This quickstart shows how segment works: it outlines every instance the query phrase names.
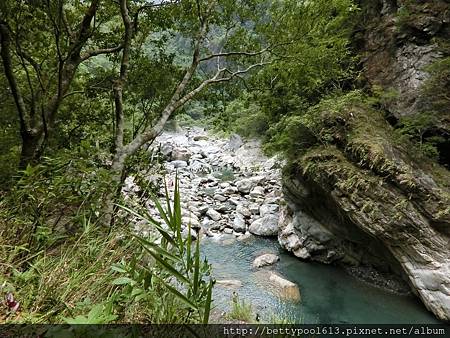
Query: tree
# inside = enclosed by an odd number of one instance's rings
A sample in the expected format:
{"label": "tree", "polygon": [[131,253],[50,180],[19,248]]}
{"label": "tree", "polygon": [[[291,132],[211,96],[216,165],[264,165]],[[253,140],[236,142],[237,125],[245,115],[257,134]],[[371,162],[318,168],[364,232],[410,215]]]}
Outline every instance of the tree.
{"label": "tree", "polygon": [[66,96],[81,64],[98,55],[118,52],[122,48],[122,44],[108,45],[115,38],[106,38],[101,28],[112,19],[113,14],[105,4],[100,12],[101,0],[92,0],[87,6],[85,2],[59,0],[39,1],[10,0],[2,2],[0,6],[0,41],[3,69],[9,85],[9,89],[14,99],[15,108],[19,118],[22,143],[20,162],[22,168],[38,159],[41,155],[54,125],[60,106]]}
{"label": "tree", "polygon": [[[120,187],[126,159],[134,154],[145,144],[156,138],[162,131],[167,121],[174,112],[192,99],[209,85],[227,82],[248,72],[257,67],[261,67],[269,62],[265,60],[265,56],[272,49],[268,46],[254,51],[242,50],[225,50],[233,46],[233,38],[239,37],[243,43],[243,30],[239,27],[233,30],[236,24],[232,26],[229,22],[246,19],[241,16],[249,8],[240,1],[217,1],[213,0],[203,1],[188,1],[170,2],[136,8],[132,17],[128,0],[119,0],[120,11],[125,33],[121,44],[123,47],[120,64],[120,70],[118,78],[114,81],[113,88],[115,108],[115,118],[114,151],[111,169],[113,187]],[[174,26],[190,28],[182,33],[187,33],[192,41],[192,61],[185,69],[184,74],[175,87],[172,94],[157,117],[140,132],[136,133],[128,143],[124,143],[125,118],[123,93],[128,77],[133,38],[140,33],[138,29],[139,14],[144,8],[153,10],[171,6],[171,15],[177,15]],[[222,25],[226,22],[232,28],[228,30],[220,50],[213,52],[208,48],[207,39],[209,30],[212,25]],[[194,78],[200,65],[213,60],[216,67],[214,72],[200,81]],[[110,224],[114,211],[113,202],[117,191],[112,188],[110,196],[106,199],[104,224]],[[248,60],[244,60],[245,66],[242,67],[242,62],[230,61],[229,58],[243,58],[252,58],[248,65]]]}

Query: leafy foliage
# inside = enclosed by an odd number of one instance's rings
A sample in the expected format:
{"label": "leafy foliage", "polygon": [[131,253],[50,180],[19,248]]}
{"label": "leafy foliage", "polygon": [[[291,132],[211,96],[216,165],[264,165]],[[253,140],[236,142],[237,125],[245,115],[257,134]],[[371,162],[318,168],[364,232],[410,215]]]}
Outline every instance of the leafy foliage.
{"label": "leafy foliage", "polygon": [[[206,277],[210,275],[211,266],[205,260],[201,263],[200,241],[192,242],[191,229],[189,224],[186,238],[183,238],[181,224],[181,204],[178,179],[176,179],[173,195],[173,204],[171,204],[166,185],[166,209],[164,209],[156,197],[153,200],[166,226],[164,226],[152,218],[149,214],[141,215],[126,207],[121,207],[128,212],[154,226],[160,235],[159,242],[136,235],[132,235],[147,253],[152,257],[155,263],[151,267],[133,260],[129,265],[124,262],[113,269],[117,271],[124,273],[125,277],[120,277],[112,282],[117,285],[127,285],[129,294],[136,299],[146,298],[149,291],[158,285],[166,289],[168,293],[179,300],[178,311],[186,311],[188,315],[182,319],[178,318],[177,322],[197,322],[208,323],[212,299],[212,289],[215,281],[210,278],[207,282]],[[158,303],[153,310],[165,313],[164,320],[171,319],[171,313],[165,311],[173,311],[172,307],[167,308],[167,297],[163,297]]]}
{"label": "leafy foliage", "polygon": [[[212,299],[213,280],[209,279],[210,267],[206,261],[201,261],[199,241],[192,243],[191,236],[181,238],[181,220],[180,197],[177,183],[174,204],[165,211],[158,201],[157,206],[169,226],[166,231],[159,223],[155,224],[163,239],[157,245],[153,238],[147,238],[128,232],[126,224],[118,224],[109,234],[91,222],[82,206],[78,206],[79,213],[67,215],[72,225],[78,224],[78,228],[73,229],[73,235],[66,233],[60,234],[40,229],[25,243],[21,237],[9,237],[5,232],[19,233],[21,220],[8,219],[8,227],[2,225],[0,256],[1,260],[0,297],[10,295],[19,309],[12,311],[1,307],[0,318],[8,322],[64,322],[70,324],[101,324],[119,321],[166,323],[187,323],[208,322]],[[49,182],[36,181],[36,186]],[[134,215],[138,215],[135,211],[125,208]]]}
{"label": "leafy foliage", "polygon": [[[284,146],[283,135],[279,134],[287,126],[286,119],[302,115],[311,106],[316,104],[324,97],[349,86],[355,73],[354,60],[349,47],[350,35],[357,18],[358,10],[351,0],[334,0],[332,1],[315,1],[309,2],[287,1],[273,3],[267,19],[273,23],[269,26],[257,26],[256,31],[261,34],[274,46],[274,57],[273,62],[247,81],[246,87],[241,95],[225,108],[225,112],[214,122],[219,128],[229,126],[234,130],[248,136],[265,136],[270,149],[278,149]],[[291,139],[295,139],[297,134],[293,134]]]}

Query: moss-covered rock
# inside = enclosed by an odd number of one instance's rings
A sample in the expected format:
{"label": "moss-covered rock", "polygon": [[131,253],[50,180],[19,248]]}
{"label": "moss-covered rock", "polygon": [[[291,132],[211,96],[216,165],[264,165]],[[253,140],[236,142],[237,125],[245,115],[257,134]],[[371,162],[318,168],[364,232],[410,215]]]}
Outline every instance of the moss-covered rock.
{"label": "moss-covered rock", "polygon": [[[326,102],[315,110],[315,115],[311,117],[309,127],[320,137],[317,145],[300,153],[285,171],[285,194],[297,219],[305,212],[319,222],[321,227],[335,236],[334,240],[321,241],[312,229],[306,229],[300,220],[289,235],[285,229],[289,224],[281,224],[280,243],[293,233],[304,241],[294,250],[304,249],[303,255],[324,261],[337,253],[333,260],[348,260],[349,256],[359,258],[359,263],[396,270],[400,274],[406,274],[410,283],[430,310],[443,319],[450,319],[450,254],[449,245],[450,223],[450,194],[449,189],[450,173],[446,170],[420,154],[413,154],[411,144],[397,138],[393,129],[385,120],[382,113],[361,102],[347,97],[343,99],[345,104],[330,104]],[[314,243],[305,241],[309,237],[314,237]]]}

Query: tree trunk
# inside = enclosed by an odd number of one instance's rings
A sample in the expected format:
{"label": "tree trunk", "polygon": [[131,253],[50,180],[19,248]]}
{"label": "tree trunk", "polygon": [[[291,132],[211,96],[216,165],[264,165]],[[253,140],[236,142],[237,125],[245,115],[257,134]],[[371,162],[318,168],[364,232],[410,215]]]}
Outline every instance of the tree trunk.
{"label": "tree trunk", "polygon": [[25,169],[28,164],[32,164],[36,162],[41,152],[41,148],[43,141],[43,134],[38,132],[38,133],[21,132],[22,142],[22,146],[19,165],[19,169]]}
{"label": "tree trunk", "polygon": [[128,155],[124,153],[119,151],[114,156],[111,168],[111,182],[110,189],[107,194],[105,198],[103,208],[101,221],[101,225],[106,227],[110,227],[114,225],[114,216],[116,209],[115,205],[120,195],[122,185],[123,177],[125,166],[125,161]]}

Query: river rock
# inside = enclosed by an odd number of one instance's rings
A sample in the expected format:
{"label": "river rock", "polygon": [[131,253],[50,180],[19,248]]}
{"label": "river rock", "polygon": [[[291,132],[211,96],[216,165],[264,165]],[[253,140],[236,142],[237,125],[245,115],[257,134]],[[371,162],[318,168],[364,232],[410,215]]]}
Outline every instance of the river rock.
{"label": "river rock", "polygon": [[238,204],[236,208],[236,212],[246,217],[250,217],[251,215],[251,213],[249,209],[245,207],[241,204]]}
{"label": "river rock", "polygon": [[165,142],[167,143],[160,144],[160,146],[159,150],[162,155],[166,158],[171,158],[172,150],[173,152],[174,146],[169,142]]}
{"label": "river rock", "polygon": [[210,138],[206,135],[195,135],[193,138],[194,141],[205,141],[209,139]]}
{"label": "river rock", "polygon": [[226,234],[232,234],[233,233],[233,229],[227,227],[225,228],[224,228],[223,232]]}
{"label": "river rock", "polygon": [[258,204],[254,203],[250,203],[248,209],[252,215],[256,215],[259,214],[259,208],[260,208]]}
{"label": "river rock", "polygon": [[170,162],[173,166],[175,168],[186,168],[188,165],[186,161],[180,160],[175,160],[171,162]]}
{"label": "river rock", "polygon": [[246,194],[250,193],[251,190],[255,184],[251,179],[243,179],[236,182],[236,186],[239,192]]}
{"label": "river rock", "polygon": [[218,212],[215,210],[211,208],[210,208],[206,211],[206,215],[214,221],[219,221],[222,217],[222,215]]}
{"label": "river rock", "polygon": [[249,230],[251,233],[260,236],[276,236],[278,232],[278,216],[273,214],[269,214],[251,223]]}
{"label": "river rock", "polygon": [[279,207],[278,205],[274,204],[264,204],[260,206],[259,211],[260,215],[263,216],[264,216],[268,214],[272,214],[278,211]]}
{"label": "river rock", "polygon": [[216,283],[217,285],[222,286],[228,288],[238,288],[242,286],[242,282],[239,280],[217,280]]}
{"label": "river rock", "polygon": [[206,174],[211,172],[212,170],[211,166],[205,161],[199,159],[195,159],[193,162],[191,159],[191,162],[189,166],[191,172],[197,173],[201,173]]}
{"label": "river rock", "polygon": [[199,229],[201,226],[199,221],[197,217],[193,214],[192,214],[188,216],[183,216],[182,219],[182,223],[186,225],[189,224],[191,225],[191,228],[195,229]]}
{"label": "river rock", "polygon": [[248,231],[247,230],[244,234],[240,234],[237,238],[238,241],[245,241],[251,238],[252,236],[250,232]]}
{"label": "river rock", "polygon": [[246,232],[246,224],[244,219],[241,214],[237,213],[236,212],[233,222],[233,227],[234,231],[244,233]]}
{"label": "river rock", "polygon": [[185,162],[189,161],[189,160],[192,155],[192,154],[188,149],[184,148],[174,148],[172,151],[171,157],[173,161],[177,161],[177,160],[181,161],[185,161]]}
{"label": "river rock", "polygon": [[276,293],[283,299],[290,300],[296,302],[300,301],[300,292],[298,286],[294,283],[270,271],[269,276],[269,281],[273,283],[276,289]]}
{"label": "river rock", "polygon": [[[187,227],[183,229],[181,233],[182,238],[186,239],[188,237],[189,233],[189,229]],[[195,230],[191,229],[190,235],[191,233],[191,238],[192,240],[196,240],[198,237],[197,232]]]}
{"label": "river rock", "polygon": [[222,202],[226,201],[228,199],[224,196],[219,194],[215,194],[214,197],[214,199],[219,201]]}
{"label": "river rock", "polygon": [[263,197],[265,193],[265,189],[264,188],[260,186],[255,186],[250,192],[250,196],[255,198],[262,197]]}
{"label": "river rock", "polygon": [[275,264],[278,260],[279,262],[279,256],[278,256],[274,254],[264,254],[262,255],[257,257],[253,262],[252,266],[255,268],[260,268],[266,266]]}

